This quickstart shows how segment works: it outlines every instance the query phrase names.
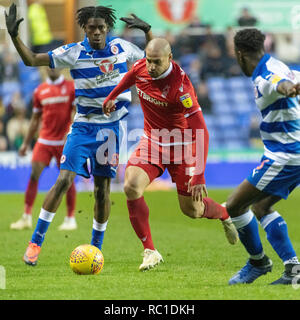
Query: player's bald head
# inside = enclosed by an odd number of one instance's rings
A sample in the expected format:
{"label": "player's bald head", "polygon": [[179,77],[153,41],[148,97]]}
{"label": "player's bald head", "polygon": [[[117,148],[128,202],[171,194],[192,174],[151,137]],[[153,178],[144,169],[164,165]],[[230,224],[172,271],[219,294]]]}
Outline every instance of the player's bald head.
{"label": "player's bald head", "polygon": [[171,47],[169,43],[166,39],[160,38],[155,38],[149,42],[146,48],[146,54],[150,56],[154,56],[152,55],[159,56],[169,56],[171,53]]}
{"label": "player's bald head", "polygon": [[172,57],[171,48],[169,43],[166,39],[160,38],[155,38],[149,42],[146,48],[146,65],[149,75],[153,78],[157,78],[162,74],[169,68],[171,61]]}

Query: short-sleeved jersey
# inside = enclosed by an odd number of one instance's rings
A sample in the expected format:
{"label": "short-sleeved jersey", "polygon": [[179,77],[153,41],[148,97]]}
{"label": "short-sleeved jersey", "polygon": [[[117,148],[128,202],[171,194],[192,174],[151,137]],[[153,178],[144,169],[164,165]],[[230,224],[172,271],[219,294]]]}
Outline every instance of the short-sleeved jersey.
{"label": "short-sleeved jersey", "polygon": [[146,59],[142,59],[135,63],[131,71],[134,75],[137,92],[139,97],[144,114],[144,129],[145,135],[149,138],[156,139],[152,129],[166,129],[170,131],[174,129],[180,129],[182,133],[184,129],[188,129],[187,117],[201,110],[195,91],[188,77],[179,65],[172,61],[167,71],[159,77],[154,79],[150,76],[146,68]]}
{"label": "short-sleeved jersey", "polygon": [[69,130],[71,122],[71,116],[74,105],[75,92],[73,81],[66,80],[62,75],[60,78],[53,82],[49,79],[37,87],[34,92],[33,101],[33,112],[42,112],[42,122],[38,141],[48,145],[63,145],[65,140],[65,136]]}
{"label": "short-sleeved jersey", "polygon": [[267,54],[265,54],[256,67],[252,75],[252,78],[254,86],[256,103],[261,112],[263,120],[260,126],[261,137],[265,147],[265,155],[274,160],[283,162],[292,165],[300,165],[300,112],[299,97],[291,98],[281,95],[277,90],[278,84],[283,81],[289,81],[293,83],[297,83],[296,75],[283,63]]}
{"label": "short-sleeved jersey", "polygon": [[128,114],[127,108],[131,100],[131,93],[129,89],[118,96],[116,103],[117,108],[109,118],[103,114],[102,108],[102,104],[105,99],[114,88],[121,80],[128,70],[127,67],[127,62],[133,62],[144,57],[144,52],[132,43],[116,37],[107,37],[105,49],[97,50],[92,49],[87,38],[82,42],[70,44],[60,47],[52,51],[48,52],[50,59],[50,67],[55,68],[69,68],[75,83],[76,106],[77,112],[73,122],[98,123],[111,123],[120,120]]}

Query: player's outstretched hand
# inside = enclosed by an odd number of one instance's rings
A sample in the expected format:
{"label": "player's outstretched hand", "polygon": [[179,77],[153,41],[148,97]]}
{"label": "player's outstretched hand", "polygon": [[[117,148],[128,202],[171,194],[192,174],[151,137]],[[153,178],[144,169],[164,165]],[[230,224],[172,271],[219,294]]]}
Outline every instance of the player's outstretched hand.
{"label": "player's outstretched hand", "polygon": [[116,108],[114,100],[109,100],[107,101],[105,100],[102,107],[103,109],[103,113],[108,116],[109,116],[111,112],[115,111],[115,107]]}
{"label": "player's outstretched hand", "polygon": [[208,192],[205,184],[199,184],[192,186],[191,184],[192,178],[191,178],[188,183],[188,192],[191,192],[192,197],[193,201],[199,201],[199,199],[202,203],[203,199],[203,195],[206,197],[208,197]]}
{"label": "player's outstretched hand", "polygon": [[135,14],[131,14],[131,16],[134,18],[125,17],[121,17],[120,20],[124,22],[128,25],[129,28],[135,28],[143,30],[146,33],[148,33],[151,28],[151,25],[150,25],[146,22],[137,17]]}
{"label": "player's outstretched hand", "polygon": [[22,19],[17,20],[17,9],[15,4],[14,3],[9,7],[9,11],[8,16],[5,10],[5,16],[6,24],[8,32],[12,38],[14,38],[18,36],[18,30],[20,23],[25,19],[21,18]]}

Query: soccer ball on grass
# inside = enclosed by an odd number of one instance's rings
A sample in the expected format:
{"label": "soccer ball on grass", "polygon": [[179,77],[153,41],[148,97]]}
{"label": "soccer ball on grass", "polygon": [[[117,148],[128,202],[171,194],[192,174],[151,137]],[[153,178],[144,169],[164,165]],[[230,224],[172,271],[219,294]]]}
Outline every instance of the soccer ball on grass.
{"label": "soccer ball on grass", "polygon": [[72,252],[70,256],[70,266],[73,271],[78,274],[86,275],[93,274],[99,274],[103,268],[104,262],[104,258],[102,252],[96,247],[90,244],[84,244],[75,248]]}

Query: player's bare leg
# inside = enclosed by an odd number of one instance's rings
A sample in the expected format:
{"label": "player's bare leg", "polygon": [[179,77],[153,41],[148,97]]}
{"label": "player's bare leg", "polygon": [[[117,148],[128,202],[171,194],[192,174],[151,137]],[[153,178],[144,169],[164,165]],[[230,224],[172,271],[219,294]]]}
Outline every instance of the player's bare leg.
{"label": "player's bare leg", "polygon": [[94,196],[95,200],[94,211],[93,227],[91,244],[98,247],[101,251],[105,232],[107,225],[111,207],[110,196],[110,188],[111,178],[107,177],[94,176]]}
{"label": "player's bare leg", "polygon": [[23,257],[24,262],[29,265],[34,266],[36,265],[41,248],[43,242],[47,231],[50,224],[51,223],[60,204],[63,196],[67,191],[72,183],[77,173],[67,170],[61,170],[55,184],[54,185],[47,194],[40,212],[39,218],[34,232],[27,248]]}
{"label": "player's bare leg", "polygon": [[203,215],[205,207],[203,202],[201,201],[194,201],[191,196],[186,196],[179,194],[178,193],[178,198],[180,207],[182,212],[183,213],[189,217],[194,219],[199,218],[201,218]]}
{"label": "player's bare leg", "polygon": [[124,187],[124,191],[128,200],[134,200],[138,199],[143,196],[145,190],[150,183],[149,177],[148,176],[146,172],[141,168],[137,166],[131,166],[127,167],[125,172]]}
{"label": "player's bare leg", "polygon": [[149,209],[144,199],[143,195],[146,188],[150,183],[149,175],[141,168],[136,166],[128,166],[125,172],[124,191],[127,198],[127,206],[131,223],[137,235],[142,242],[144,248],[143,257],[143,261],[139,268],[140,271],[145,271],[158,265],[163,259],[159,252],[155,248],[152,240],[149,222]]}
{"label": "player's bare leg", "polygon": [[102,177],[94,176],[94,196],[95,200],[94,211],[94,216],[95,220],[99,223],[104,223],[108,220],[110,212],[111,207],[110,196],[110,190],[111,178],[107,177]]}
{"label": "player's bare leg", "polygon": [[275,204],[281,200],[281,198],[277,196],[270,195],[254,203],[251,208],[258,220],[260,220],[265,216],[275,211],[275,210],[273,207]]}
{"label": "player's bare leg", "polygon": [[[272,261],[264,254],[258,232],[257,222],[254,216],[255,215],[266,232],[268,240],[285,265],[285,271],[281,278],[274,282],[274,284],[290,284],[294,276],[292,267],[299,264],[297,257],[289,238],[286,223],[279,213],[272,208],[281,198],[277,196],[271,195],[261,191],[256,188],[246,180],[234,191],[234,192],[229,198],[226,205],[228,212],[232,216],[239,233],[241,241],[249,254],[250,258],[245,266],[235,275],[230,279],[229,284],[242,283],[251,283],[259,276],[267,273],[272,270]],[[250,210],[248,206],[252,206]]]}
{"label": "player's bare leg", "polygon": [[66,201],[67,213],[64,219],[62,224],[58,227],[58,230],[63,231],[68,231],[77,229],[77,225],[75,217],[76,194],[76,189],[74,181],[73,181],[70,187],[66,193]]}
{"label": "player's bare leg", "polygon": [[38,182],[41,175],[41,174],[46,166],[46,164],[42,162],[38,162],[34,161],[36,162],[32,162],[32,169],[30,177],[30,179],[32,179]]}
{"label": "player's bare leg", "polygon": [[220,219],[224,228],[225,234],[227,239],[230,244],[235,244],[238,240],[238,234],[236,229],[227,213],[226,209],[211,199],[209,198],[204,198],[203,201],[197,201],[193,200],[192,196],[187,196],[178,194],[178,198],[180,207],[182,212],[189,217],[194,219],[199,218]]}
{"label": "player's bare leg", "polygon": [[58,177],[55,183],[48,193],[47,194],[42,207],[49,212],[56,212],[61,202],[63,197],[70,187],[76,175],[76,173],[68,170],[60,170],[59,176]]}
{"label": "player's bare leg", "polygon": [[24,212],[22,216],[19,220],[15,222],[10,225],[10,228],[14,230],[21,230],[29,228],[29,230],[32,226],[32,209],[38,190],[38,182],[41,174],[46,166],[47,165],[41,162],[32,162],[32,165],[31,172],[27,187],[25,194],[25,199]]}
{"label": "player's bare leg", "polygon": [[256,188],[246,180],[244,180],[233,192],[229,197],[226,203],[226,208],[231,218],[237,217],[245,213],[253,203],[256,203],[269,196],[269,195],[261,191]]}

